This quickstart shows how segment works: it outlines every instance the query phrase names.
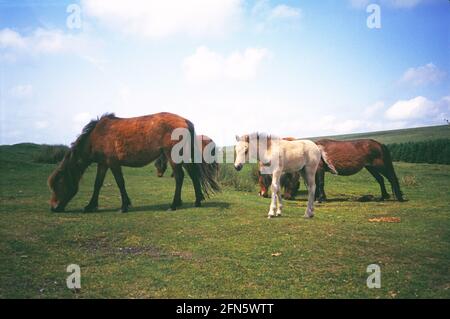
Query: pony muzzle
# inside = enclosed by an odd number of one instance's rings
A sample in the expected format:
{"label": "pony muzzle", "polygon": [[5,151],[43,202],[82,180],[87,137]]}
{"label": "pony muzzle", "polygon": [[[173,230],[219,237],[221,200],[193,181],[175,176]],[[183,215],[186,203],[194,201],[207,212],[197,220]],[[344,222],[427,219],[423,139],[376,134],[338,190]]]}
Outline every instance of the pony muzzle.
{"label": "pony muzzle", "polygon": [[53,212],[64,212],[65,207],[61,205],[59,203],[55,205],[51,205],[50,207],[50,211]]}
{"label": "pony muzzle", "polygon": [[241,162],[240,164],[236,165],[235,164],[235,168],[238,172],[239,171],[242,169],[243,165]]}

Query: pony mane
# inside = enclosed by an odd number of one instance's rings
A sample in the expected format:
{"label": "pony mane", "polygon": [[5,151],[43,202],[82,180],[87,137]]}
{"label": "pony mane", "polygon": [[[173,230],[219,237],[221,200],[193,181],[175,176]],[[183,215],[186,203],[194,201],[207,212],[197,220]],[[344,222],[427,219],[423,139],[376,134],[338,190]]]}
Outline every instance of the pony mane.
{"label": "pony mane", "polygon": [[66,183],[70,187],[76,187],[79,180],[87,165],[84,161],[79,161],[80,157],[78,150],[84,146],[87,139],[91,133],[98,123],[100,121],[105,118],[112,119],[117,118],[114,113],[106,113],[96,119],[91,121],[86,125],[84,127],[81,133],[77,138],[71,145],[70,149],[66,153],[63,159],[59,164],[56,170],[49,176],[48,183],[49,187],[53,189],[54,180],[58,174],[64,174]]}
{"label": "pony mane", "polygon": [[92,120],[86,125],[83,128],[81,133],[77,138],[71,145],[71,147],[70,151],[75,151],[81,146],[83,146],[87,138],[96,126],[98,122],[105,118],[111,119],[115,119],[117,118],[114,113],[106,113],[96,119]]}

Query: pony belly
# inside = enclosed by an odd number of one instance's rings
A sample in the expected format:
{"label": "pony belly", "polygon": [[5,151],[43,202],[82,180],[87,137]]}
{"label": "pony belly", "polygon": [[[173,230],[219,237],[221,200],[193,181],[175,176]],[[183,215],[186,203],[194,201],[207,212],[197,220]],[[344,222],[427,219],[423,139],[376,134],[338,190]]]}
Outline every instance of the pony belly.
{"label": "pony belly", "polygon": [[140,151],[142,152],[129,152],[125,154],[121,154],[121,156],[118,156],[118,161],[120,165],[131,167],[142,167],[156,160],[160,155],[160,153],[152,152],[144,152]]}
{"label": "pony belly", "polygon": [[300,171],[300,170],[304,168],[305,164],[306,163],[290,163],[290,166],[289,164],[284,166],[283,169],[283,173],[296,173]]}
{"label": "pony belly", "polygon": [[344,176],[348,176],[353,175],[359,172],[365,166],[357,166],[339,167],[339,165],[336,169],[339,175]]}

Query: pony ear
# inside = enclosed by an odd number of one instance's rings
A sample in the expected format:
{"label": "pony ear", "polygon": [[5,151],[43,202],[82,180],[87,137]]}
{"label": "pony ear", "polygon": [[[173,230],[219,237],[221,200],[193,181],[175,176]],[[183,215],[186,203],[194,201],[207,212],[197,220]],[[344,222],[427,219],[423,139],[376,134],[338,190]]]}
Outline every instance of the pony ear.
{"label": "pony ear", "polygon": [[235,135],[236,140],[238,143],[241,139],[238,135]]}

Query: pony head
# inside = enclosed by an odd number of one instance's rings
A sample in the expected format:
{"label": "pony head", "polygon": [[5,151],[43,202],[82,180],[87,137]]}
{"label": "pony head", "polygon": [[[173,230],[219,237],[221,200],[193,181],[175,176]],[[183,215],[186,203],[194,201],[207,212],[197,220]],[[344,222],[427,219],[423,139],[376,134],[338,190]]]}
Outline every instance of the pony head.
{"label": "pony head", "polygon": [[76,194],[78,190],[78,186],[79,178],[76,177],[80,175],[75,172],[76,169],[75,165],[71,164],[73,154],[69,151],[65,156],[63,160],[53,173],[49,176],[48,181],[48,185],[51,191],[50,210],[54,212],[62,212],[65,208],[68,203]]}
{"label": "pony head", "polygon": [[162,154],[155,162],[154,166],[155,165],[157,172],[157,176],[159,177],[163,177],[164,174],[167,169],[167,161],[164,154]]}
{"label": "pony head", "polygon": [[248,161],[249,157],[249,150],[250,146],[249,139],[248,135],[243,135],[245,136],[240,137],[236,135],[236,139],[237,143],[235,146],[235,159],[234,166],[237,171],[241,170],[245,162]]}

